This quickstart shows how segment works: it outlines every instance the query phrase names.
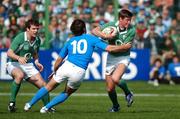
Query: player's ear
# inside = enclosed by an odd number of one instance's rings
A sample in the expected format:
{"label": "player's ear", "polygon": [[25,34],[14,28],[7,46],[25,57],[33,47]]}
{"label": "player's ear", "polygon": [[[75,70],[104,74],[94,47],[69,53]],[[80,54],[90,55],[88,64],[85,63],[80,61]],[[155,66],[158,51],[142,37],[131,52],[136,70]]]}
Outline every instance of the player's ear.
{"label": "player's ear", "polygon": [[26,28],[26,31],[29,31],[29,28]]}
{"label": "player's ear", "polygon": [[83,28],[84,33],[86,33],[86,28]]}

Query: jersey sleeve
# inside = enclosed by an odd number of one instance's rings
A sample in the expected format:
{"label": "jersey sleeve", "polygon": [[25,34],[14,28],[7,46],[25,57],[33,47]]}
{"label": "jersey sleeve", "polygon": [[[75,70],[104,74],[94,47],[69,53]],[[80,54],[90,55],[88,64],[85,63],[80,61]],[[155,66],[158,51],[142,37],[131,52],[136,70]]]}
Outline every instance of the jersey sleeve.
{"label": "jersey sleeve", "polygon": [[17,50],[20,44],[21,44],[21,39],[20,41],[21,36],[19,36],[23,34],[20,34],[16,36],[13,40],[11,44],[10,49],[14,50],[13,51]]}
{"label": "jersey sleeve", "polygon": [[136,32],[135,28],[133,27],[129,32],[127,35],[126,39],[124,43],[127,43],[132,42],[135,36]]}
{"label": "jersey sleeve", "polygon": [[59,54],[60,57],[64,59],[67,55],[68,53],[68,46],[69,42],[67,42],[61,50]]}
{"label": "jersey sleeve", "polygon": [[108,45],[107,43],[101,40],[101,39],[94,36],[93,35],[93,39],[95,40],[95,47],[97,47],[101,49],[105,50]]}

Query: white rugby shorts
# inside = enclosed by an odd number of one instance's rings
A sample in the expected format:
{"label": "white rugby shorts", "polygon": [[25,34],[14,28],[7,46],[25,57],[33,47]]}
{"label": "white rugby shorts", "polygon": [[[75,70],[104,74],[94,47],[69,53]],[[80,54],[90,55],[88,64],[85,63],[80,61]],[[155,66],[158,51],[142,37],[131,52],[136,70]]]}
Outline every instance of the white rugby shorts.
{"label": "white rugby shorts", "polygon": [[118,57],[116,56],[108,55],[106,66],[106,70],[105,74],[107,75],[111,75],[117,67],[119,64],[124,64],[127,68],[130,62],[130,56],[122,56]]}
{"label": "white rugby shorts", "polygon": [[40,72],[35,68],[35,67],[33,63],[19,64],[19,62],[8,62],[7,64],[7,68],[8,74],[10,74],[11,76],[11,74],[13,70],[13,69],[17,68],[21,69],[24,73],[25,75],[24,79],[26,80],[26,79],[31,77],[32,76],[36,75],[36,74]]}
{"label": "white rugby shorts", "polygon": [[67,80],[67,83],[68,87],[72,88],[73,89],[78,89],[80,86],[82,81],[83,81],[85,74],[85,69],[82,68],[77,66],[74,64],[68,61],[65,61],[58,69],[56,72],[57,73],[53,75],[53,79],[58,83],[62,83],[63,81]]}

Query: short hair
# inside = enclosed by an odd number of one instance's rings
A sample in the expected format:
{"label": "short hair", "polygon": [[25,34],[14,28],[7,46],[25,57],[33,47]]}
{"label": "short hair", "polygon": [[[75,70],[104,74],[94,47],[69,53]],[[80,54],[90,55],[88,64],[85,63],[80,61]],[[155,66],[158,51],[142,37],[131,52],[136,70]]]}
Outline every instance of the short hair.
{"label": "short hair", "polygon": [[133,15],[133,13],[127,9],[122,9],[119,13],[119,18],[122,17],[120,18],[125,18],[126,17],[131,18]]}
{"label": "short hair", "polygon": [[86,26],[84,21],[79,19],[75,19],[72,23],[70,29],[75,36],[78,36],[84,34],[82,33],[86,33]]}
{"label": "short hair", "polygon": [[154,64],[157,62],[163,63],[161,59],[160,58],[156,58],[153,63]]}
{"label": "short hair", "polygon": [[31,19],[27,21],[25,25],[26,30],[28,27],[28,29],[32,26],[30,25],[39,26],[40,25],[38,21],[36,20]]}

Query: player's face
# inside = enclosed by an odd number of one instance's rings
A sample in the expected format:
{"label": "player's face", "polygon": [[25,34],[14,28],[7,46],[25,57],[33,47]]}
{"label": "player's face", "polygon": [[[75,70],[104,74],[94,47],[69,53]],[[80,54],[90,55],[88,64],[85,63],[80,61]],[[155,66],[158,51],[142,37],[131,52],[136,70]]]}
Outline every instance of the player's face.
{"label": "player's face", "polygon": [[32,26],[28,29],[27,30],[30,36],[32,37],[36,37],[37,34],[39,29],[39,26],[30,25]]}
{"label": "player's face", "polygon": [[128,17],[122,18],[120,16],[119,21],[120,24],[119,24],[121,28],[128,28],[128,26],[129,26],[131,22],[131,18]]}

